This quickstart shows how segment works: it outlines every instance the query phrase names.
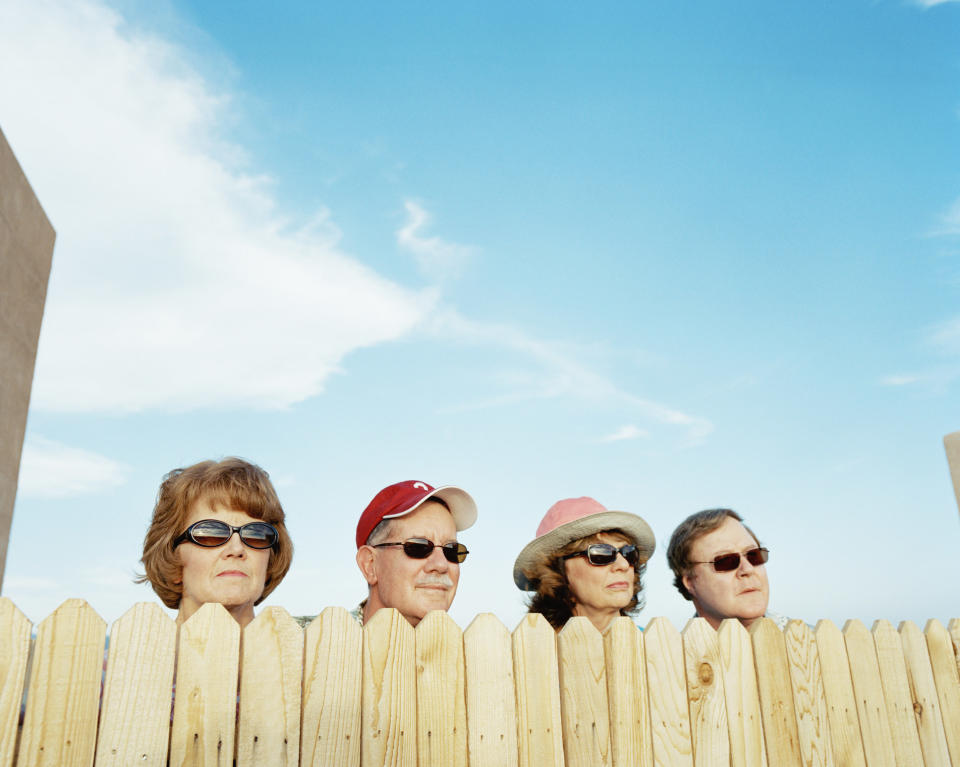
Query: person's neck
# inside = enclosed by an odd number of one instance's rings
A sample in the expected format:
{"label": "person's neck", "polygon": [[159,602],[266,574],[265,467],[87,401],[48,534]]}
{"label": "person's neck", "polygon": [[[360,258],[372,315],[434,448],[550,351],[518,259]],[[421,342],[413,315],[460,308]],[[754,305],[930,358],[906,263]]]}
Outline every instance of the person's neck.
{"label": "person's neck", "polygon": [[587,617],[598,631],[602,633],[606,630],[612,620],[620,615],[620,610],[617,608],[593,608],[580,604],[576,604],[572,611],[572,616],[578,616]]}

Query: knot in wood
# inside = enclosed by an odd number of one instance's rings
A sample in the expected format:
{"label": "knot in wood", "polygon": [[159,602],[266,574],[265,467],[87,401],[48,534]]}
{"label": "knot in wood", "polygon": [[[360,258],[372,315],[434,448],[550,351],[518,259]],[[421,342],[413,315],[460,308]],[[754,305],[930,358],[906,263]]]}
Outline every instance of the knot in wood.
{"label": "knot in wood", "polygon": [[923,712],[923,708],[922,704],[918,701],[914,701],[913,706],[914,711],[917,716],[921,716]]}
{"label": "knot in wood", "polygon": [[706,662],[700,664],[698,676],[701,684],[706,686],[712,684],[714,676],[713,670],[710,664]]}

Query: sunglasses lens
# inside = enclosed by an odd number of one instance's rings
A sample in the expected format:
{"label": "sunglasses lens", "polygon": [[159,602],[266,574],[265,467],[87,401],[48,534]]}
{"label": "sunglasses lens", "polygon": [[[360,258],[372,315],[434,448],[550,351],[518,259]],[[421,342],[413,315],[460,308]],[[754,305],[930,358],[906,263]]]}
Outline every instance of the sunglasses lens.
{"label": "sunglasses lens", "polygon": [[746,552],[745,555],[749,563],[755,567],[765,564],[768,560],[769,556],[769,551],[764,548],[756,548]]}
{"label": "sunglasses lens", "polygon": [[464,544],[451,542],[441,545],[445,558],[452,563],[462,563],[469,552]]}
{"label": "sunglasses lens", "polygon": [[602,566],[610,564],[615,560],[617,553],[617,549],[608,544],[593,544],[587,547],[587,557],[590,564],[597,566]]}
{"label": "sunglasses lens", "polygon": [[278,535],[277,531],[271,525],[264,523],[249,523],[241,528],[240,532],[241,538],[244,543],[252,548],[259,549],[264,549],[272,547],[276,542]]}
{"label": "sunglasses lens", "polygon": [[713,560],[714,567],[717,572],[728,572],[737,569],[740,563],[740,554],[736,553],[721,555]]}
{"label": "sunglasses lens", "polygon": [[634,545],[630,544],[623,547],[619,550],[621,554],[631,566],[635,566],[639,559],[639,549]]}
{"label": "sunglasses lens", "polygon": [[434,548],[433,542],[425,539],[415,538],[403,542],[403,549],[405,554],[409,557],[415,559],[425,559],[430,555]]}
{"label": "sunglasses lens", "polygon": [[214,520],[205,520],[193,526],[190,530],[190,536],[193,542],[200,546],[209,547],[215,547],[225,544],[232,534],[231,528],[224,523]]}

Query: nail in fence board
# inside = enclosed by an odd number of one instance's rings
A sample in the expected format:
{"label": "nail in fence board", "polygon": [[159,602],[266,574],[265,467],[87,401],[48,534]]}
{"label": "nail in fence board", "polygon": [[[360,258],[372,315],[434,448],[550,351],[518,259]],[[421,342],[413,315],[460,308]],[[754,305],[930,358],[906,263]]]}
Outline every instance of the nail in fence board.
{"label": "nail in fence board", "polygon": [[649,703],[644,644],[644,633],[640,631],[630,618],[622,616],[614,620],[603,635],[611,738],[612,767],[653,767],[653,760]]}
{"label": "nail in fence board", "polygon": [[176,623],[155,603],[140,602],[134,606],[111,626],[103,699],[100,717],[101,723],[96,752],[96,767],[126,767],[131,764],[146,767],[163,767],[167,764],[177,633]]}
{"label": "nail in fence board", "polygon": [[872,636],[863,623],[857,620],[849,620],[844,624],[843,634],[860,725],[860,731],[866,763],[872,767],[896,767],[891,734],[876,651]]}
{"label": "nail in fence board", "polygon": [[304,665],[300,767],[359,767],[361,758],[361,743],[363,631],[359,623],[342,607],[327,607],[310,623],[305,632],[305,658]]}
{"label": "nail in fence board", "polygon": [[725,696],[719,649],[715,630],[702,618],[694,618],[688,622],[682,633],[687,694],[694,761],[696,767],[727,767],[731,761]]}
{"label": "nail in fence board", "polygon": [[469,760],[470,767],[518,767],[516,699],[515,695],[511,639],[508,629],[491,613],[480,613],[463,632]]}
{"label": "nail in fence board", "polygon": [[430,612],[415,628],[418,767],[467,767],[467,727],[466,723],[463,637],[460,629],[447,613],[439,610]]}
{"label": "nail in fence board", "polygon": [[939,621],[931,619],[927,623],[924,631],[944,727],[949,752],[954,765],[960,764],[960,681],[958,677],[955,658],[950,634]]}
{"label": "nail in fence board", "polygon": [[916,625],[910,621],[905,621],[900,624],[899,630],[915,716],[925,767],[950,767],[951,763],[944,732],[942,719],[925,638]]}
{"label": "nail in fence board", "polygon": [[644,638],[647,654],[646,658],[654,763],[659,767],[692,767],[693,759],[689,713],[687,702],[684,660],[681,636],[669,621],[661,617],[656,617],[647,625]]}
{"label": "nail in fence board", "polygon": [[872,631],[890,727],[894,758],[896,765],[922,764],[923,760],[910,686],[900,636],[891,623],[884,620],[879,620],[874,623]]}
{"label": "nail in fence board", "polygon": [[766,767],[767,765],[753,655],[749,634],[739,620],[727,619],[722,622],[717,633],[726,703],[726,708],[730,746],[730,767]]}
{"label": "nail in fence board", "polygon": [[7,598],[0,598],[0,742],[0,767],[11,767],[13,760],[31,640],[31,623],[21,611]]}
{"label": "nail in fence board", "polygon": [[790,674],[787,662],[784,636],[771,619],[763,618],[753,622],[749,630],[753,647],[764,736],[766,743],[768,764],[777,767],[798,767],[802,764]]}
{"label": "nail in fence board", "polygon": [[92,761],[94,753],[106,631],[106,624],[83,599],[68,599],[38,626],[23,728],[17,761],[17,765],[33,767],[88,767]]}
{"label": "nail in fence board", "polygon": [[569,620],[557,636],[557,644],[563,741],[566,767],[610,767],[611,763],[609,714],[607,694],[606,670],[602,637],[587,617],[576,617]]}

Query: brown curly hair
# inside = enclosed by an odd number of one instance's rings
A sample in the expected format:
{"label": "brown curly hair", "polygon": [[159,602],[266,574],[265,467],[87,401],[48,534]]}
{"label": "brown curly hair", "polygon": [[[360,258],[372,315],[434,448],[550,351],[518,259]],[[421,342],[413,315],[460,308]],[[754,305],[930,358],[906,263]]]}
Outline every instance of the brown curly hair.
{"label": "brown curly hair", "polygon": [[236,457],[230,457],[218,462],[208,460],[187,467],[174,469],[165,475],[159,489],[151,522],[144,539],[142,562],[146,573],[134,579],[138,583],[148,582],[167,607],[174,609],[179,607],[182,594],[182,564],[172,542],[184,531],[194,505],[199,502],[222,505],[273,525],[279,533],[278,543],[270,552],[264,590],[255,604],[259,604],[277,587],[289,569],[293,554],[293,545],[284,523],[285,515],[268,473],[258,466]]}
{"label": "brown curly hair", "polygon": [[[604,542],[600,537],[602,533],[613,533],[621,535],[629,541],[630,537],[618,529],[609,529],[574,541],[544,557],[532,568],[524,573],[528,580],[537,584],[537,591],[531,596],[528,606],[528,613],[541,613],[556,630],[560,630],[571,617],[576,603],[570,588],[565,569],[564,555],[583,550],[587,545]],[[646,569],[646,560],[639,560],[634,567],[635,575],[634,592],[630,602],[620,610],[620,615],[633,616],[643,609],[644,603],[642,578]]]}

